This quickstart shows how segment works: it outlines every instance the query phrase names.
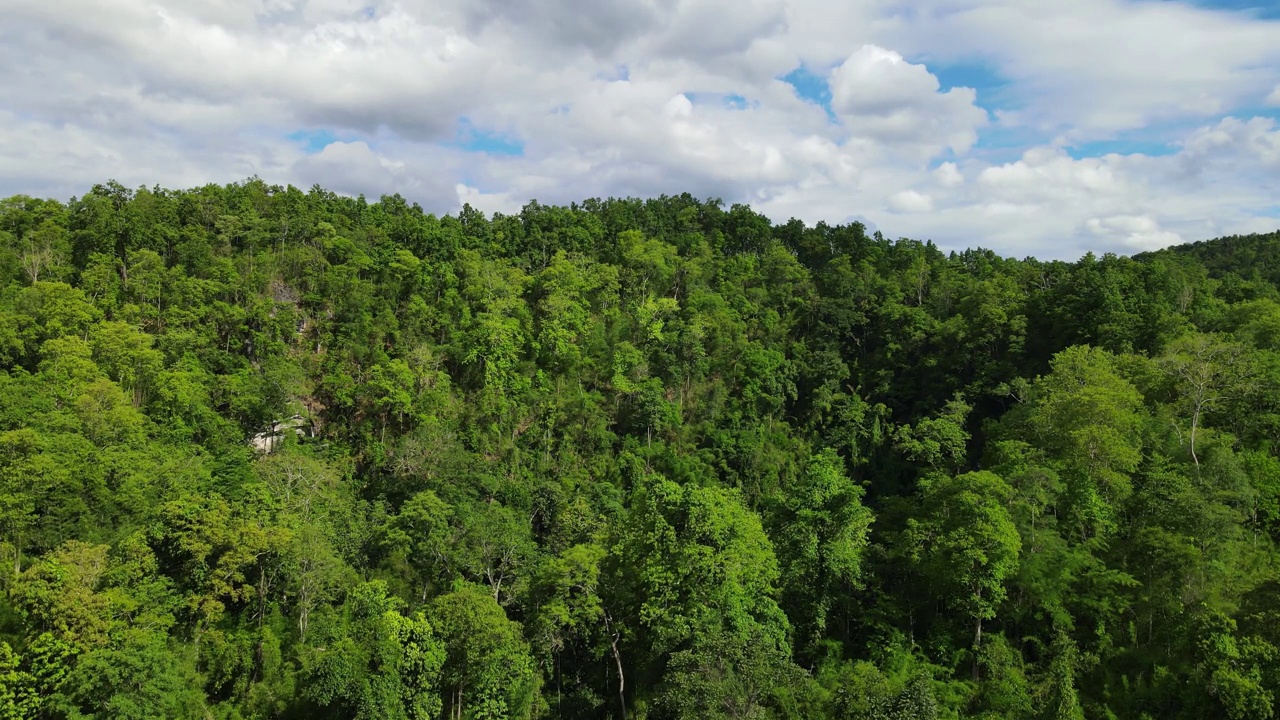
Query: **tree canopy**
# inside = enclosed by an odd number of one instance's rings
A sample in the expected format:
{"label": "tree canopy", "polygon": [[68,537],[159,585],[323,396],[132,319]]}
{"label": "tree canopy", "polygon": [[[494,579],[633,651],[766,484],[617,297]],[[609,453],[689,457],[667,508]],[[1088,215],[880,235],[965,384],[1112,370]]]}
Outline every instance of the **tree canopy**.
{"label": "tree canopy", "polygon": [[0,718],[753,718],[1273,718],[1280,679],[1280,233],[1214,240],[1137,256],[1042,262],[871,234],[861,225],[773,223],[748,207],[690,197],[590,200],[564,207],[531,203],[516,214],[435,216],[396,195],[372,200],[250,181],[182,190],[101,185],[68,202],[15,196],[0,204]]}

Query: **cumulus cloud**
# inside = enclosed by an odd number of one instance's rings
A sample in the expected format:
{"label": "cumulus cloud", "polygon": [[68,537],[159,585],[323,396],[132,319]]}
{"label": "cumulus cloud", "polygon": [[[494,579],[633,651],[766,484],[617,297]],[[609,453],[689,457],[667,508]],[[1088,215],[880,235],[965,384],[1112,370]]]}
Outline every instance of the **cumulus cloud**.
{"label": "cumulus cloud", "polygon": [[1141,2],[1126,0],[1080,0],[1070,3],[1045,3],[1038,0],[926,0],[910,21],[896,23],[883,34],[896,50],[940,61],[977,59],[991,64],[1012,83],[1010,99],[1021,104],[1021,121],[1056,130],[1071,129],[1083,137],[1100,137],[1117,130],[1142,127],[1152,121],[1189,116],[1209,117],[1258,98],[1276,83],[1280,57],[1280,25],[1239,13],[1210,11],[1186,2]]}
{"label": "cumulus cloud", "polygon": [[954,188],[964,183],[964,178],[954,162],[944,162],[937,167],[933,172],[933,177],[936,182],[944,187],[950,188]]}
{"label": "cumulus cloud", "polygon": [[1111,239],[1117,239],[1128,247],[1139,251],[1152,250],[1178,243],[1184,240],[1178,234],[1160,229],[1158,222],[1149,215],[1119,215],[1102,218],[1090,218],[1086,223],[1087,229],[1097,235]]}
{"label": "cumulus cloud", "polygon": [[[1210,10],[1181,1],[1091,0],[1056,5],[1030,0],[923,0],[906,9],[890,0],[838,3],[828,0],[605,0],[587,5],[560,0],[222,0],[192,4],[173,0],[0,0],[6,18],[0,29],[0,196],[20,192],[68,197],[110,177],[129,184],[188,186],[258,175],[272,182],[318,183],[347,194],[398,192],[440,213],[466,204],[511,213],[530,199],[560,203],[592,196],[688,193],[751,203],[777,220],[866,221],[891,234],[933,239],[945,247],[984,245],[1012,253],[1064,257],[1090,249],[1126,252],[1229,232],[1270,229],[1280,185],[1280,134],[1273,119],[1239,111],[1263,99],[1280,107],[1280,22]],[[1169,153],[1068,153],[1068,149],[1157,125]],[[802,65],[829,90],[828,101],[801,95],[782,78]],[[956,62],[1000,80],[999,92],[972,79],[943,82]],[[493,135],[518,143],[519,151],[485,152]]]}
{"label": "cumulus cloud", "polygon": [[[1184,149],[1183,156],[1187,163],[1203,169],[1207,166],[1231,168],[1243,163],[1255,164],[1265,169],[1280,170],[1280,131],[1275,130],[1276,122],[1268,118],[1255,117],[1246,121],[1229,116],[1213,126],[1202,128],[1194,132],[1181,143]],[[1267,176],[1274,181],[1276,176]]]}
{"label": "cumulus cloud", "polygon": [[[415,173],[406,160],[394,159],[376,152],[364,141],[348,142],[338,141],[328,144],[320,153],[299,159],[290,169],[292,177],[308,179],[336,192],[352,195],[367,194],[375,197],[385,194],[399,193],[413,198],[428,210],[447,212],[455,210],[461,205],[459,191],[447,175]],[[428,164],[419,158],[416,167],[421,168]],[[438,156],[435,163],[443,164]]]}
{"label": "cumulus cloud", "polygon": [[931,197],[913,190],[906,190],[897,193],[889,198],[889,208],[895,212],[904,213],[917,213],[928,212],[933,209],[933,202]]}
{"label": "cumulus cloud", "polygon": [[939,144],[959,153],[967,151],[977,139],[976,129],[986,124],[986,112],[975,105],[976,93],[972,88],[955,88],[939,93],[939,80],[922,65],[907,63],[899,53],[872,45],[863,45],[833,71],[830,80],[833,107],[853,133],[884,143],[907,143],[931,151]]}
{"label": "cumulus cloud", "polygon": [[[1073,158],[1060,146],[1046,145],[1030,148],[1014,161],[983,166],[974,162],[972,182],[964,182],[959,170],[942,165],[934,171],[933,212],[927,215],[901,214],[891,221],[899,234],[939,239],[955,246],[978,244],[1011,254],[1070,259],[1088,250],[1129,253],[1217,236],[1276,230],[1280,222],[1264,214],[1273,209],[1280,189],[1280,167],[1276,163],[1275,147],[1280,138],[1272,120],[1257,118],[1246,121],[1230,118],[1189,132],[1176,153],[1154,157],[1135,153]],[[937,227],[945,227],[948,235],[938,236]]]}

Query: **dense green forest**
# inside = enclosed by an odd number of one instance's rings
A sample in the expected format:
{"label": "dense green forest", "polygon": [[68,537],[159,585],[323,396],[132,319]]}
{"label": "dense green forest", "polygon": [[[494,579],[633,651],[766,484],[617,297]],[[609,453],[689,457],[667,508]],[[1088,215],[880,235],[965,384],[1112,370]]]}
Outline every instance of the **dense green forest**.
{"label": "dense green forest", "polygon": [[517,215],[434,217],[396,195],[374,201],[251,181],[179,191],[102,185],[67,203],[17,195],[0,208],[0,718],[835,718],[851,720],[935,718],[1274,718],[1280,677],[1280,235],[1232,237],[1130,258],[1088,255],[1075,263],[1006,259],[984,250],[945,254],[932,244],[868,235],[862,225],[776,224],[747,207],[683,196],[527,206]]}

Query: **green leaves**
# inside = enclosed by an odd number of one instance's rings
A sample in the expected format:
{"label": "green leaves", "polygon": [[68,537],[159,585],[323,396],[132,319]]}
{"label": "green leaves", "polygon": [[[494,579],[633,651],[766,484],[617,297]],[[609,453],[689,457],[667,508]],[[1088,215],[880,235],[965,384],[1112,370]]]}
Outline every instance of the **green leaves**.
{"label": "green leaves", "polygon": [[784,488],[772,501],[775,507],[770,514],[769,529],[779,557],[785,609],[796,628],[801,648],[818,642],[827,635],[828,613],[862,583],[863,556],[867,549],[873,514],[860,503],[864,490],[852,482],[845,473],[842,460],[834,451],[826,450],[811,457],[807,468],[794,484]]}
{"label": "green leaves", "polygon": [[314,702],[328,709],[330,716],[369,720],[382,717],[394,720],[426,720],[437,717],[441,709],[439,679],[445,656],[444,647],[432,625],[421,612],[406,616],[400,612],[402,603],[388,595],[384,583],[365,583],[355,588],[344,607],[344,624],[338,636],[331,638],[329,646],[313,650],[306,693]]}
{"label": "green leaves", "polygon": [[[561,208],[531,203],[514,215],[435,217],[397,195],[370,200],[249,181],[180,191],[100,185],[68,205],[21,196],[0,202],[0,628],[0,717],[783,718],[1268,717],[1280,692],[1275,560],[1280,532],[1280,323],[1274,283],[1277,236],[1237,238],[1135,259],[1110,256],[1047,263],[870,234],[860,225],[777,225],[745,206],[681,197],[595,200]],[[283,428],[270,453],[253,450],[250,439]]]}
{"label": "green leaves", "polygon": [[628,518],[610,554],[610,565],[629,589],[636,619],[650,632],[653,651],[661,653],[687,640],[704,626],[719,624],[728,615],[747,623],[764,622],[781,635],[786,633],[785,621],[773,598],[778,572],[777,561],[758,517],[742,506],[735,493],[718,489],[682,485],[657,477],[636,493]]}
{"label": "green leaves", "polygon": [[1022,542],[1006,506],[1013,491],[1000,477],[990,472],[982,471],[956,476],[944,476],[928,481],[921,494],[922,517],[910,519],[902,540],[909,549],[909,556],[919,567],[925,579],[944,603],[973,620],[975,629],[974,648],[981,647],[982,621],[993,618],[1006,595],[1006,581],[1017,571]]}
{"label": "green leaves", "polygon": [[460,717],[468,716],[486,720],[501,720],[531,717],[535,711],[540,684],[528,645],[521,636],[520,626],[508,619],[490,593],[475,584],[461,583],[450,593],[440,597],[431,605],[431,616],[444,640],[445,656],[441,677],[446,707]]}
{"label": "green leaves", "polygon": [[1117,509],[1128,497],[1132,489],[1131,473],[1137,471],[1143,445],[1143,398],[1131,384],[1117,373],[1114,357],[1104,351],[1084,346],[1065,350],[1054,358],[1051,373],[1032,384],[1027,402],[1009,414],[1004,422],[1009,435],[1026,441],[1036,448],[1064,480],[1063,509],[1073,536],[1081,541],[1107,537],[1117,529]]}

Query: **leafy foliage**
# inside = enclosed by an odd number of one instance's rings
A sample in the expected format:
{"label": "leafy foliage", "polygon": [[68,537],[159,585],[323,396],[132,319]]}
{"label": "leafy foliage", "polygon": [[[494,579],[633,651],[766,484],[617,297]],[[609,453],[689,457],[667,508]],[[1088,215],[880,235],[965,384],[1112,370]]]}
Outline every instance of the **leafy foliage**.
{"label": "leafy foliage", "polygon": [[1280,235],[1234,237],[1128,258],[1089,255],[1073,263],[1005,259],[980,249],[945,255],[931,244],[867,234],[861,225],[774,224],[746,207],[684,196],[526,207],[516,215],[432,216],[397,195],[371,201],[250,181],[180,191],[101,185],[67,203],[17,196],[0,202],[0,718],[354,718],[1273,718],[1280,684]]}

